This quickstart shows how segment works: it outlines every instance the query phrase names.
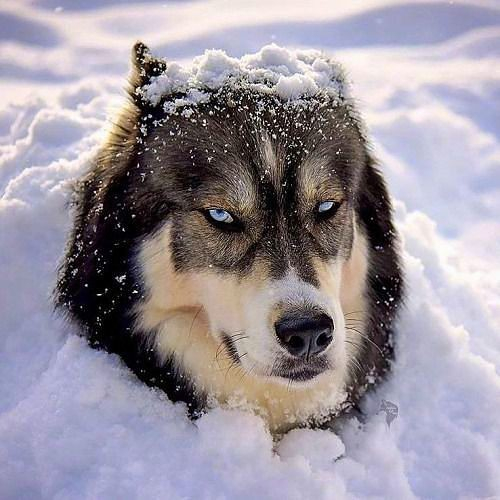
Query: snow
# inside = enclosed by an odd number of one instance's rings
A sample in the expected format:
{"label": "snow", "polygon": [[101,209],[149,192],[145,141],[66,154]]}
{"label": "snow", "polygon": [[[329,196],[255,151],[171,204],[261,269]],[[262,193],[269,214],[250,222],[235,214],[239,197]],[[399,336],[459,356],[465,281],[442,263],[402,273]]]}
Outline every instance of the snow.
{"label": "snow", "polygon": [[229,56],[221,49],[206,50],[202,56],[195,57],[191,65],[185,68],[176,62],[166,61],[166,69],[161,75],[153,77],[150,82],[136,92],[155,106],[167,95],[175,93],[187,93],[186,97],[167,102],[164,108],[169,113],[176,112],[178,107],[206,102],[209,96],[208,91],[215,91],[222,87],[235,86],[257,90],[264,93],[275,95],[284,101],[289,101],[315,96],[321,92],[337,98],[347,98],[347,87],[341,67],[319,51],[311,50],[290,50],[273,43],[263,47],[256,54],[245,54],[239,59]]}
{"label": "snow", "polygon": [[[0,499],[8,498],[285,498],[289,499],[372,498],[490,498],[500,495],[500,171],[500,10],[493,0],[461,2],[374,0],[359,2],[287,1],[287,9],[269,0],[154,3],[29,0],[1,4],[0,17],[0,245]],[[115,356],[92,350],[52,313],[50,295],[70,220],[68,187],[84,170],[106,133],[108,120],[119,109],[130,49],[139,36],[160,54],[186,68],[193,57],[215,47],[226,52],[213,52],[199,77],[208,80],[218,57],[239,59],[273,43],[297,51],[316,49],[332,55],[347,69],[354,84],[352,94],[359,101],[394,196],[410,290],[400,329],[393,377],[364,403],[368,418],[362,426],[352,420],[339,435],[321,430],[294,430],[275,443],[259,417],[238,411],[214,410],[193,424],[184,415],[184,409],[138,382]],[[398,417],[388,426],[380,406],[383,399],[398,405]],[[273,48],[266,59],[269,68],[283,63]],[[288,81],[287,92],[303,86]]]}

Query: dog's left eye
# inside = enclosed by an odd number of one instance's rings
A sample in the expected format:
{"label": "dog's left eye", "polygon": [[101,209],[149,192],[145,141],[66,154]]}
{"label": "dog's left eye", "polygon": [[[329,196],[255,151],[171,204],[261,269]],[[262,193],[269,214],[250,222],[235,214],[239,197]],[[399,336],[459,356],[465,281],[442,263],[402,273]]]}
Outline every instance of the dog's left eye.
{"label": "dog's left eye", "polygon": [[341,204],[332,200],[326,200],[322,202],[320,202],[317,206],[316,211],[318,216],[321,217],[328,217],[334,215],[340,205]]}
{"label": "dog's left eye", "polygon": [[219,223],[225,223],[230,224],[234,222],[234,219],[228,211],[221,209],[209,209],[208,212],[209,216],[215,221]]}
{"label": "dog's left eye", "polygon": [[318,213],[324,213],[329,211],[333,208],[335,203],[333,201],[329,200],[319,203],[318,207],[317,209]]}

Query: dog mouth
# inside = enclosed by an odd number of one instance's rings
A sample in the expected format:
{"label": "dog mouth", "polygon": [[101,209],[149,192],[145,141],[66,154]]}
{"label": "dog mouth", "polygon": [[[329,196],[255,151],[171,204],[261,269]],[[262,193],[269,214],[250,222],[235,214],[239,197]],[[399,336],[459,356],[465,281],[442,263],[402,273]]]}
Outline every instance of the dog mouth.
{"label": "dog mouth", "polygon": [[323,373],[331,368],[328,360],[325,357],[315,358],[314,362],[308,361],[293,360],[286,359],[276,363],[271,372],[272,376],[298,383],[311,381]]}
{"label": "dog mouth", "polygon": [[[268,377],[281,379],[288,382],[297,383],[302,383],[311,381],[331,368],[329,360],[324,356],[319,356],[308,360],[306,358],[300,359],[292,359],[286,358],[277,360],[272,367],[264,376]],[[246,354],[240,354],[236,345],[238,341],[245,337],[241,336],[236,337],[222,332],[222,344],[229,358],[234,365],[241,365],[241,360]]]}

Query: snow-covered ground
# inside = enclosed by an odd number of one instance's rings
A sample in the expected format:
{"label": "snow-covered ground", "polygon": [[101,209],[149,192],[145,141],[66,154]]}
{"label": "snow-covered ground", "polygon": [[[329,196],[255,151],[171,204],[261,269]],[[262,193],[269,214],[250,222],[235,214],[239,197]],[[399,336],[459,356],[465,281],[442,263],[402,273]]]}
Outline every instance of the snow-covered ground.
{"label": "snow-covered ground", "polygon": [[[319,499],[342,498],[498,498],[500,491],[500,5],[494,0],[459,2],[387,0],[330,1],[214,0],[124,4],[114,0],[5,0],[0,3],[0,385],[0,499],[15,498],[144,498],[252,498]],[[410,297],[400,324],[396,366],[391,380],[367,401],[368,422],[360,427],[351,422],[340,436],[324,431],[296,430],[276,444],[258,417],[234,411],[213,411],[194,424],[184,416],[183,408],[139,383],[116,357],[92,350],[52,314],[50,294],[69,223],[68,182],[81,174],[106,132],[107,122],[120,105],[130,48],[136,39],[143,39],[160,55],[184,61],[214,46],[238,57],[270,42],[297,48],[315,47],[333,53],[350,74],[396,202],[398,223],[404,243]],[[382,399],[398,404],[399,414],[389,427],[379,410]]]}

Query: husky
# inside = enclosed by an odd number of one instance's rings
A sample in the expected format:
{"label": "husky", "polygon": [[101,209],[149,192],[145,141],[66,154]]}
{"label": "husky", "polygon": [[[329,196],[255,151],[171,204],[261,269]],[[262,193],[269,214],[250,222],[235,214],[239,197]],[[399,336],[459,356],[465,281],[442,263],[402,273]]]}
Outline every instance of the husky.
{"label": "husky", "polygon": [[168,104],[186,102],[186,92],[174,89],[162,96],[160,105],[144,98],[140,91],[167,71],[170,62],[152,56],[145,44],[134,45],[127,103],[87,174],[78,181],[75,191],[74,225],[57,281],[56,303],[94,347],[118,354],[139,379],[166,392],[171,401],[183,401],[193,417],[214,406],[246,408],[261,415],[273,431],[325,422],[357,406],[362,395],[388,373],[393,356],[393,331],[404,291],[401,259],[388,190],[372,154],[355,101],[349,97],[332,98],[325,93],[296,100],[284,100],[255,86],[233,81],[207,91],[194,110],[167,113]]}

